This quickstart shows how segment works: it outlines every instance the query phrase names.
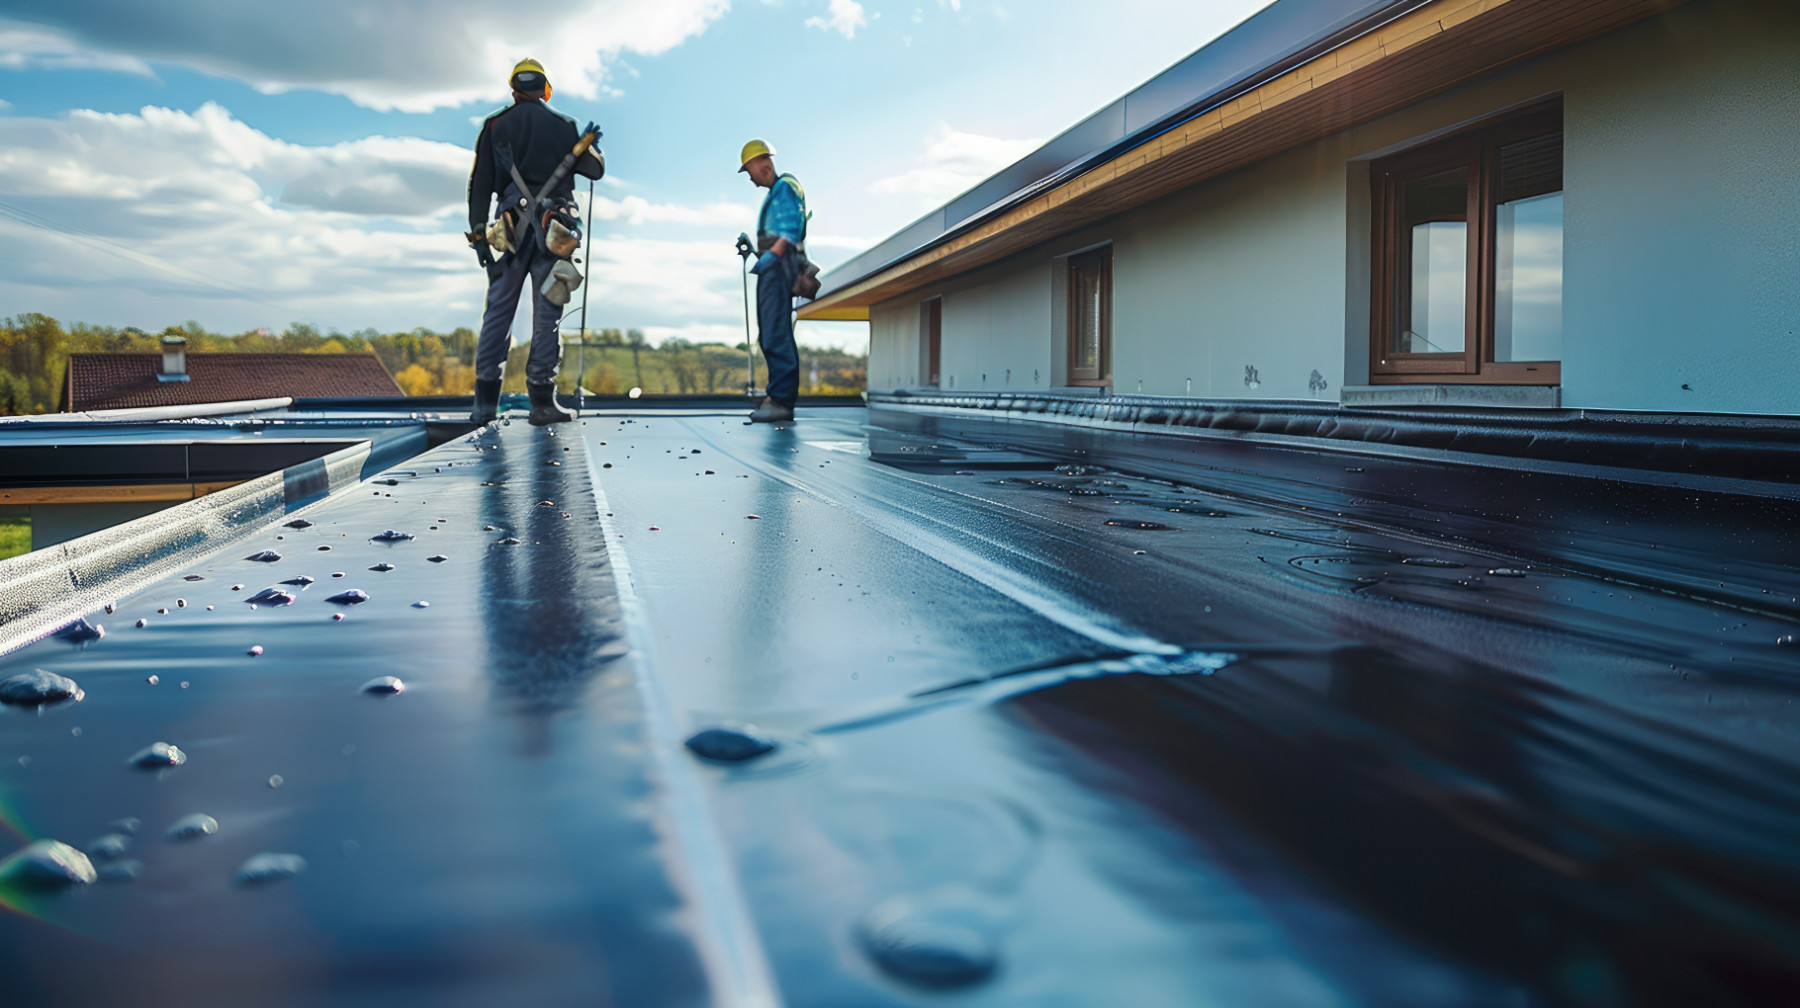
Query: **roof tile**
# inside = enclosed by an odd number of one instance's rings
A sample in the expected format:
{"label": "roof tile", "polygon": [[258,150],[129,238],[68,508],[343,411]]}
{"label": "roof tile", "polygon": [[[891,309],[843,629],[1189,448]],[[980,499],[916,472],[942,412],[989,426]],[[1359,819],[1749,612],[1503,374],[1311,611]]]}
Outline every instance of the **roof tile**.
{"label": "roof tile", "polygon": [[69,356],[65,379],[66,411],[77,412],[100,409],[199,404],[263,398],[358,396],[397,397],[404,395],[374,353],[320,354],[238,353],[190,353],[186,353],[187,382],[158,382],[163,355],[156,353],[76,353]]}

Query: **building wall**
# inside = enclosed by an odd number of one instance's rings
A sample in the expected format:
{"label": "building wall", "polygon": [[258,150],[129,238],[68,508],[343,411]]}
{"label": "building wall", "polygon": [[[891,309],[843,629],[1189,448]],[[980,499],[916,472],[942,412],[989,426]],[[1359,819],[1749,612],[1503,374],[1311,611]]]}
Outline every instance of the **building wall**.
{"label": "building wall", "polygon": [[942,387],[950,389],[1000,391],[1050,388],[1051,277],[1049,263],[1039,262],[1001,273],[981,285],[945,292],[943,306],[941,365]]}
{"label": "building wall", "polygon": [[900,299],[873,306],[870,315],[870,346],[868,366],[869,388],[874,390],[912,388],[922,385],[923,379],[920,374],[919,315],[917,303],[910,299]]}
{"label": "building wall", "polygon": [[965,391],[1045,390],[1063,379],[1052,367],[1051,326],[1051,263],[1034,252],[1029,259],[1003,262],[972,273],[949,286],[918,292],[874,306],[871,311],[870,388],[875,389],[911,388],[921,386],[920,304],[928,297],[942,296],[940,367],[941,388]]}
{"label": "building wall", "polygon": [[1596,67],[1567,96],[1564,403],[1595,408],[1800,414],[1800,4],[1704,2],[1692,4],[1589,44]]}
{"label": "building wall", "polygon": [[1123,216],[1117,228],[1114,248],[1113,377],[1118,392],[1208,397],[1331,398],[1342,383],[1344,295],[1344,156],[1338,141],[1309,145]]}
{"label": "building wall", "polygon": [[[1229,398],[1336,400],[1343,385],[1367,382],[1370,235],[1368,163],[1502,110],[1561,92],[1565,111],[1565,180],[1563,405],[1571,407],[1800,414],[1800,57],[1800,6],[1776,0],[1696,0],[1611,35],[1555,52],[1197,186],[961,278],[944,291],[944,387],[968,390],[1032,387],[1023,376],[1049,374],[1039,387],[1061,384],[1061,348],[1053,346],[1050,318],[1051,260],[1097,240],[1114,242],[1113,387],[1118,392]],[[916,385],[919,294],[876,307],[870,378],[874,389]]]}

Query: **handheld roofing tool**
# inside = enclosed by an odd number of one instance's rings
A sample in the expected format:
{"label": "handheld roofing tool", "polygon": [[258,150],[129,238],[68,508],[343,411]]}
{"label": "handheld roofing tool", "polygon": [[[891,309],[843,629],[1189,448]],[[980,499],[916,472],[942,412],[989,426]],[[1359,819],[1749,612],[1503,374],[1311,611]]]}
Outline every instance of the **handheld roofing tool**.
{"label": "handheld roofing tool", "polygon": [[748,291],[748,263],[756,253],[747,233],[740,233],[736,242],[736,251],[740,258],[743,269],[743,288],[744,292],[747,370],[745,392],[748,397],[755,397],[754,368],[754,342],[751,330],[751,309]]}

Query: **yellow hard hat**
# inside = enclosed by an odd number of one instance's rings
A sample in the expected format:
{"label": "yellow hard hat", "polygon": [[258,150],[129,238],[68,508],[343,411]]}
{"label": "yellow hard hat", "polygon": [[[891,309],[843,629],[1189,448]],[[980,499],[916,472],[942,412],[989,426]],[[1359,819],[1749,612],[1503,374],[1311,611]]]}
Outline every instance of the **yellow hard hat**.
{"label": "yellow hard hat", "polygon": [[773,156],[776,152],[766,142],[760,139],[752,139],[742,147],[739,172],[747,171],[747,166],[749,162],[760,156],[768,155]]}
{"label": "yellow hard hat", "polygon": [[548,98],[549,84],[543,65],[533,58],[524,58],[516,64],[509,75],[509,84],[518,85],[521,74],[534,74],[541,79]]}

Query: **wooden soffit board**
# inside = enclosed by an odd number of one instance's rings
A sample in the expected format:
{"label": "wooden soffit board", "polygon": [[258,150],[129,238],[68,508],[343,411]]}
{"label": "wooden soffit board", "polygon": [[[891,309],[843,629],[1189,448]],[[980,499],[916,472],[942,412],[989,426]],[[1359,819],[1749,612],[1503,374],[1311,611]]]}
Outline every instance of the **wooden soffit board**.
{"label": "wooden soffit board", "polygon": [[238,481],[159,484],[92,485],[14,488],[0,489],[0,504],[22,505],[43,504],[174,502],[190,500],[237,485]]}
{"label": "wooden soffit board", "polygon": [[866,320],[871,305],[933,284],[1202,181],[1375,118],[1511,64],[1606,33],[1681,4],[1684,0],[1438,0],[1404,15],[1200,115],[1062,185],[919,254],[801,307],[799,317],[810,320]]}

